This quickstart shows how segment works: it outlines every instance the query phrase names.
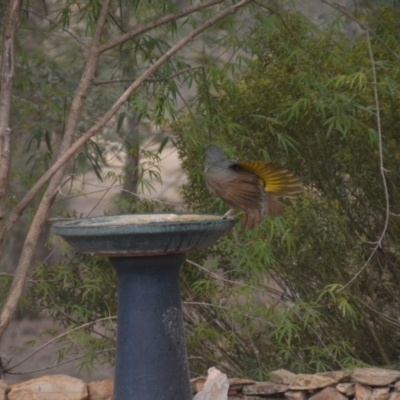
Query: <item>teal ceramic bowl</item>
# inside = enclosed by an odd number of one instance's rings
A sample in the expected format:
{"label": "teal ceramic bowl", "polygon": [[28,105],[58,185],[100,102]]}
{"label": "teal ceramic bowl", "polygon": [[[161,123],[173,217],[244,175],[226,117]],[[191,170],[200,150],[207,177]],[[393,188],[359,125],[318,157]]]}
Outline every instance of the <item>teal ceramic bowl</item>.
{"label": "teal ceramic bowl", "polygon": [[220,215],[198,214],[166,214],[135,214],[99,217],[58,222],[53,225],[53,230],[55,234],[60,236],[76,250],[82,253],[102,255],[109,257],[159,255],[173,253],[184,253],[205,248],[213,244],[230,229],[234,226],[234,219],[222,219]]}

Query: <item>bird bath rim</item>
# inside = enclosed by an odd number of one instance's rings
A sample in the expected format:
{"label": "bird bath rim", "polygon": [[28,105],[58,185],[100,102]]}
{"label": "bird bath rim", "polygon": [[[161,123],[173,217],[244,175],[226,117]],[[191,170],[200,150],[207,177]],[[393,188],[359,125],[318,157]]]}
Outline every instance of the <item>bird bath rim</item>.
{"label": "bird bath rim", "polygon": [[160,255],[172,253],[184,253],[194,250],[202,249],[211,245],[234,226],[233,219],[222,219],[220,215],[180,213],[160,213],[158,214],[134,214],[98,217],[57,222],[53,226],[54,233],[60,236],[79,252],[112,257],[123,256],[137,256]]}

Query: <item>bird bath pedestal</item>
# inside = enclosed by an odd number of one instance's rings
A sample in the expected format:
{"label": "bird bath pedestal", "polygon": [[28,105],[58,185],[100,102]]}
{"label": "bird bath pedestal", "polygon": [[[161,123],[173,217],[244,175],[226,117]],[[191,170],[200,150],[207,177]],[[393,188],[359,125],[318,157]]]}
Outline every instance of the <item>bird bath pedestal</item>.
{"label": "bird bath pedestal", "polygon": [[53,227],[55,234],[60,236],[79,252],[109,257],[112,265],[116,271],[118,282],[118,314],[117,345],[114,390],[114,400],[159,400],[187,400],[192,399],[185,343],[179,285],[179,271],[185,259],[186,252],[205,248],[213,244],[234,225],[234,221],[211,215],[187,214],[132,214],[117,216],[92,218],[55,223]]}

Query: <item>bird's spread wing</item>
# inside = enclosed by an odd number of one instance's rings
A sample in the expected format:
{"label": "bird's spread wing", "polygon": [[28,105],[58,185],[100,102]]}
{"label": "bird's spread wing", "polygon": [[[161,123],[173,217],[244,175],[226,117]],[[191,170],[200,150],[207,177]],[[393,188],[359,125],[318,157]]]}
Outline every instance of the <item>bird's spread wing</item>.
{"label": "bird's spread wing", "polygon": [[206,181],[211,190],[232,208],[246,212],[259,209],[262,212],[264,196],[262,188],[259,183],[259,178],[253,173],[245,171],[239,167],[241,170],[240,172],[228,169],[223,172],[219,171],[219,174],[205,174]]}
{"label": "bird's spread wing", "polygon": [[260,180],[260,184],[268,194],[275,196],[286,197],[292,197],[296,194],[302,191],[301,183],[299,179],[286,169],[278,165],[269,162],[250,161],[246,162],[238,162],[237,164],[245,170],[256,174]]}

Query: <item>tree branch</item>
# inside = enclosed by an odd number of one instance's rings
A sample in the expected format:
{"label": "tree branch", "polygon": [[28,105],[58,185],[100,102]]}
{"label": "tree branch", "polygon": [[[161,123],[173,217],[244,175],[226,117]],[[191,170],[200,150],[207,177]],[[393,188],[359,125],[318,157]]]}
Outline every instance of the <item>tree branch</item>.
{"label": "tree branch", "polygon": [[50,183],[42,200],[26,237],[12,285],[4,306],[0,315],[0,339],[11,319],[22,292],[27,272],[33,257],[34,252],[42,227],[46,220],[48,212],[54,200],[54,194],[61,182],[66,164],[92,136],[99,132],[116,113],[134,91],[162,65],[190,41],[207,29],[228,15],[232,14],[253,0],[242,0],[220,12],[199,26],[174,45],[151,66],[134,82],[130,86],[104,115],[98,121],[91,129],[74,142],[73,140],[80,115],[83,107],[84,99],[91,84],[101,51],[106,50],[97,46],[99,42],[110,4],[110,0],[105,0],[103,4],[89,53],[88,61],[72,103],[70,113],[66,125],[64,137],[58,158],[45,174],[41,177],[12,211],[8,219],[0,231],[0,244],[4,241],[6,235],[22,213],[43,186],[51,179]]}
{"label": "tree branch", "polygon": [[[13,209],[7,221],[0,232],[0,242],[3,242],[5,236],[9,231],[22,213],[39,191],[49,180],[59,170],[69,161],[88,140],[104,128],[111,118],[115,115],[122,105],[126,102],[133,92],[167,61],[185,45],[211,26],[215,24],[228,15],[234,13],[238,10],[251,2],[253,0],[242,0],[236,4],[227,8],[214,16],[187,35],[173,46],[164,54],[139,77],[132,83],[108,111],[85,133],[66,149],[66,150],[55,162],[46,173],[41,176],[33,186],[25,195],[18,205]],[[0,336],[1,334],[1,324],[0,326]]]}
{"label": "tree branch", "polygon": [[49,24],[55,26],[73,38],[73,39],[86,48],[90,47],[88,46],[76,35],[73,32],[59,24],[42,14],[34,11],[30,8],[21,7],[21,10],[25,11],[45,20],[49,22]]}
{"label": "tree branch", "polygon": [[20,0],[11,0],[8,5],[5,20],[3,44],[1,72],[0,107],[0,226],[5,216],[7,192],[9,181],[10,165],[11,161],[10,142],[10,137],[11,131],[10,126],[10,120],[12,92],[12,88],[15,64],[14,59],[14,49],[15,35],[18,23],[18,16],[20,5]]}
{"label": "tree branch", "polygon": [[109,316],[107,317],[101,318],[94,321],[91,321],[78,326],[63,333],[57,336],[45,343],[40,347],[27,356],[22,360],[7,369],[6,372],[10,371],[15,368],[22,364],[48,346],[64,337],[69,335],[74,332],[82,329],[87,328],[97,323],[105,321],[109,321],[117,319],[117,316]]}
{"label": "tree branch", "polygon": [[[187,68],[165,77],[156,78],[152,78],[146,79],[145,83],[153,83],[164,82],[168,80],[170,80],[182,74],[193,71],[197,69],[203,69],[203,67],[195,67],[191,68]],[[127,83],[131,84],[134,80],[122,79],[113,79],[115,80],[101,81],[94,81],[93,84],[94,86],[98,86],[102,85]]]}
{"label": "tree branch", "polygon": [[[21,252],[21,256],[15,272],[15,277],[8,295],[0,314],[0,338],[1,338],[12,317],[22,293],[28,269],[31,263],[38,240],[43,226],[46,221],[48,212],[53,203],[55,196],[63,178],[66,161],[50,175],[51,180],[37,210],[28,232]],[[82,113],[84,101],[93,79],[98,64],[99,54],[98,47],[106,20],[111,0],[104,0],[96,26],[96,28],[89,51],[86,66],[72,102],[70,112],[67,121],[64,135],[59,152],[61,159],[72,145],[79,119]],[[29,202],[23,208],[19,207],[19,214],[12,212],[9,218],[0,231],[0,243],[1,245],[8,231],[14,224]]]}
{"label": "tree branch", "polygon": [[116,39],[104,44],[100,48],[100,53],[104,52],[122,44],[148,31],[167,23],[178,19],[198,11],[224,2],[224,0],[212,0],[207,2],[198,4],[194,6],[184,9],[176,13],[166,16],[162,17],[157,20],[143,26],[140,26],[122,35]]}
{"label": "tree branch", "polygon": [[400,56],[391,49],[369,26],[361,21],[355,17],[343,7],[338,4],[325,0],[321,0],[322,2],[335,9],[355,22],[362,28],[366,30],[368,34],[370,34],[375,37],[375,39],[379,41],[386,50],[396,58],[400,61]]}
{"label": "tree branch", "polygon": [[[76,361],[85,357],[85,355],[81,355],[83,356],[79,356],[57,363],[57,364],[41,368],[26,371],[22,372],[12,372],[7,370],[9,369],[5,369],[5,373],[9,374],[10,375],[21,375],[32,374],[60,367],[60,366]],[[116,347],[112,347],[107,349],[95,351],[95,355],[100,354],[108,352],[115,351]]]}

